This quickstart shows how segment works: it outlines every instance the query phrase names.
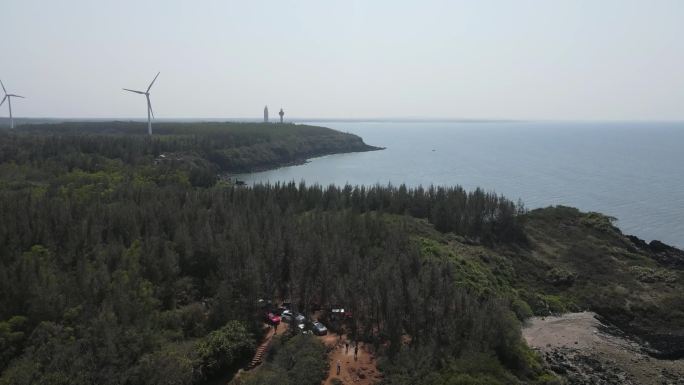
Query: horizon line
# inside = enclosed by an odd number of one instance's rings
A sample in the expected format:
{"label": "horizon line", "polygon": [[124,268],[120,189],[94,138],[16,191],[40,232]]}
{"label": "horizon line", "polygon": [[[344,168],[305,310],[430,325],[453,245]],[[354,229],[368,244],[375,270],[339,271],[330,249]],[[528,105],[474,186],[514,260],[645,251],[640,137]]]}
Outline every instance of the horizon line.
{"label": "horizon line", "polygon": [[[595,118],[591,119],[585,118],[578,119],[564,118],[469,118],[447,117],[412,117],[364,117],[354,118],[332,117],[294,117],[284,120],[288,123],[311,122],[422,122],[435,122],[474,123],[478,122],[487,123],[512,123],[535,122],[616,122],[663,122],[680,123],[684,122],[684,118],[674,119],[651,119],[641,118],[625,119]],[[18,117],[14,116],[14,120],[35,121],[129,121],[135,122],[140,121],[147,121],[147,119],[138,117]],[[168,118],[157,118],[153,121],[163,122],[186,121],[219,121],[242,122],[263,122],[263,117],[170,117]],[[9,117],[0,117],[0,121],[9,121]],[[276,118],[272,123],[278,123]]]}

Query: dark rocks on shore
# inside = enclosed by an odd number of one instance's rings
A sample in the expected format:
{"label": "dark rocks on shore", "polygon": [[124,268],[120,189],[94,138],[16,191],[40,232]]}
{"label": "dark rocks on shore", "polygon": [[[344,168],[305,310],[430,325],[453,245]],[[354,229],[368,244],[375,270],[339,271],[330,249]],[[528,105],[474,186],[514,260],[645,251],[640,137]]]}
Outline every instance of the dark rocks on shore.
{"label": "dark rocks on shore", "polygon": [[[545,353],[544,358],[549,369],[564,379],[566,384],[573,385],[592,385],[596,384],[603,385],[638,385],[642,383],[631,374],[624,371],[615,361],[599,358],[597,355],[578,352],[577,350],[561,348],[551,353]],[[684,384],[684,380],[678,374],[664,368],[658,372],[657,376],[653,378],[653,383],[668,385],[671,384]]]}
{"label": "dark rocks on shore", "polygon": [[544,359],[547,364],[549,369],[566,380],[566,383],[572,385],[586,385],[601,384],[608,385],[637,384],[631,376],[616,365],[616,363],[609,360],[603,360],[592,354],[583,353],[576,349],[570,348],[558,348],[543,354]]}
{"label": "dark rocks on shore", "polygon": [[639,249],[650,252],[653,259],[662,266],[674,269],[684,270],[684,251],[656,240],[654,240],[649,243],[633,235],[628,235],[627,238]]}
{"label": "dark rocks on shore", "polygon": [[649,343],[649,347],[644,349],[644,353],[645,353],[655,358],[671,360],[682,359],[684,358],[684,335],[662,334],[653,334],[645,336],[645,338]]}
{"label": "dark rocks on shore", "polygon": [[[649,356],[659,359],[675,360],[684,358],[684,335],[666,334],[648,333],[641,330],[624,330],[617,326],[615,320],[610,320],[597,314],[596,318],[601,322],[600,330],[607,334],[627,339],[640,346],[641,351]],[[629,322],[623,322],[624,326]]]}

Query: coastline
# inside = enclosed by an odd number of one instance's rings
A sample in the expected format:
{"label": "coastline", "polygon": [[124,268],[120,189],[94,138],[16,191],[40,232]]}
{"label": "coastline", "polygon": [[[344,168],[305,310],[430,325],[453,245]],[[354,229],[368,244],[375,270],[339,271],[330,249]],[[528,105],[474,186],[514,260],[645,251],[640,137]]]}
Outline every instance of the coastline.
{"label": "coastline", "polygon": [[365,144],[366,148],[349,150],[350,151],[336,151],[312,155],[291,161],[284,162],[272,165],[259,166],[245,172],[241,172],[223,171],[219,173],[219,179],[233,178],[249,174],[275,170],[288,167],[303,165],[309,163],[315,159],[331,155],[358,153],[376,151],[381,151],[386,149],[386,147],[373,146]]}

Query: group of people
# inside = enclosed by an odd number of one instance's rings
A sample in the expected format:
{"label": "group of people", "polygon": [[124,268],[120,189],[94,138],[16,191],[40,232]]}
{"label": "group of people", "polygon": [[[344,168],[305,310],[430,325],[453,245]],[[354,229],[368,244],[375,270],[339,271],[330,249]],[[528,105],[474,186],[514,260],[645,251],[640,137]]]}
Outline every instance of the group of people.
{"label": "group of people", "polygon": [[[354,361],[357,361],[358,357],[358,341],[354,341]],[[341,371],[341,360],[338,360],[336,366],[337,371],[337,375],[339,376]],[[350,346],[350,345],[349,341],[345,341],[345,354],[348,354]],[[340,335],[340,340],[342,339],[342,335]]]}

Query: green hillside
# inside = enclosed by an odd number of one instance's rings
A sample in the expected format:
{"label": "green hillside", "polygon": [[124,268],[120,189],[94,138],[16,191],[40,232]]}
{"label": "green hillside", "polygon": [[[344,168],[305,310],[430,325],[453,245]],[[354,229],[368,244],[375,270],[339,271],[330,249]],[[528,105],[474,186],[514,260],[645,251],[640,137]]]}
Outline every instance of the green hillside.
{"label": "green hillside", "polygon": [[309,158],[330,154],[375,150],[380,148],[366,145],[360,137],[326,128],[307,125],[223,122],[219,123],[204,122],[198,123],[158,123],[154,125],[154,136],[148,137],[146,123],[132,122],[70,122],[66,123],[24,125],[12,131],[1,129],[3,162],[13,161],[19,163],[38,160],[50,161],[52,157],[56,163],[84,169],[111,160],[121,161],[125,164],[138,166],[152,163],[155,159],[169,161],[181,161],[199,158],[213,167],[214,171],[235,173],[247,172],[303,162]]}

